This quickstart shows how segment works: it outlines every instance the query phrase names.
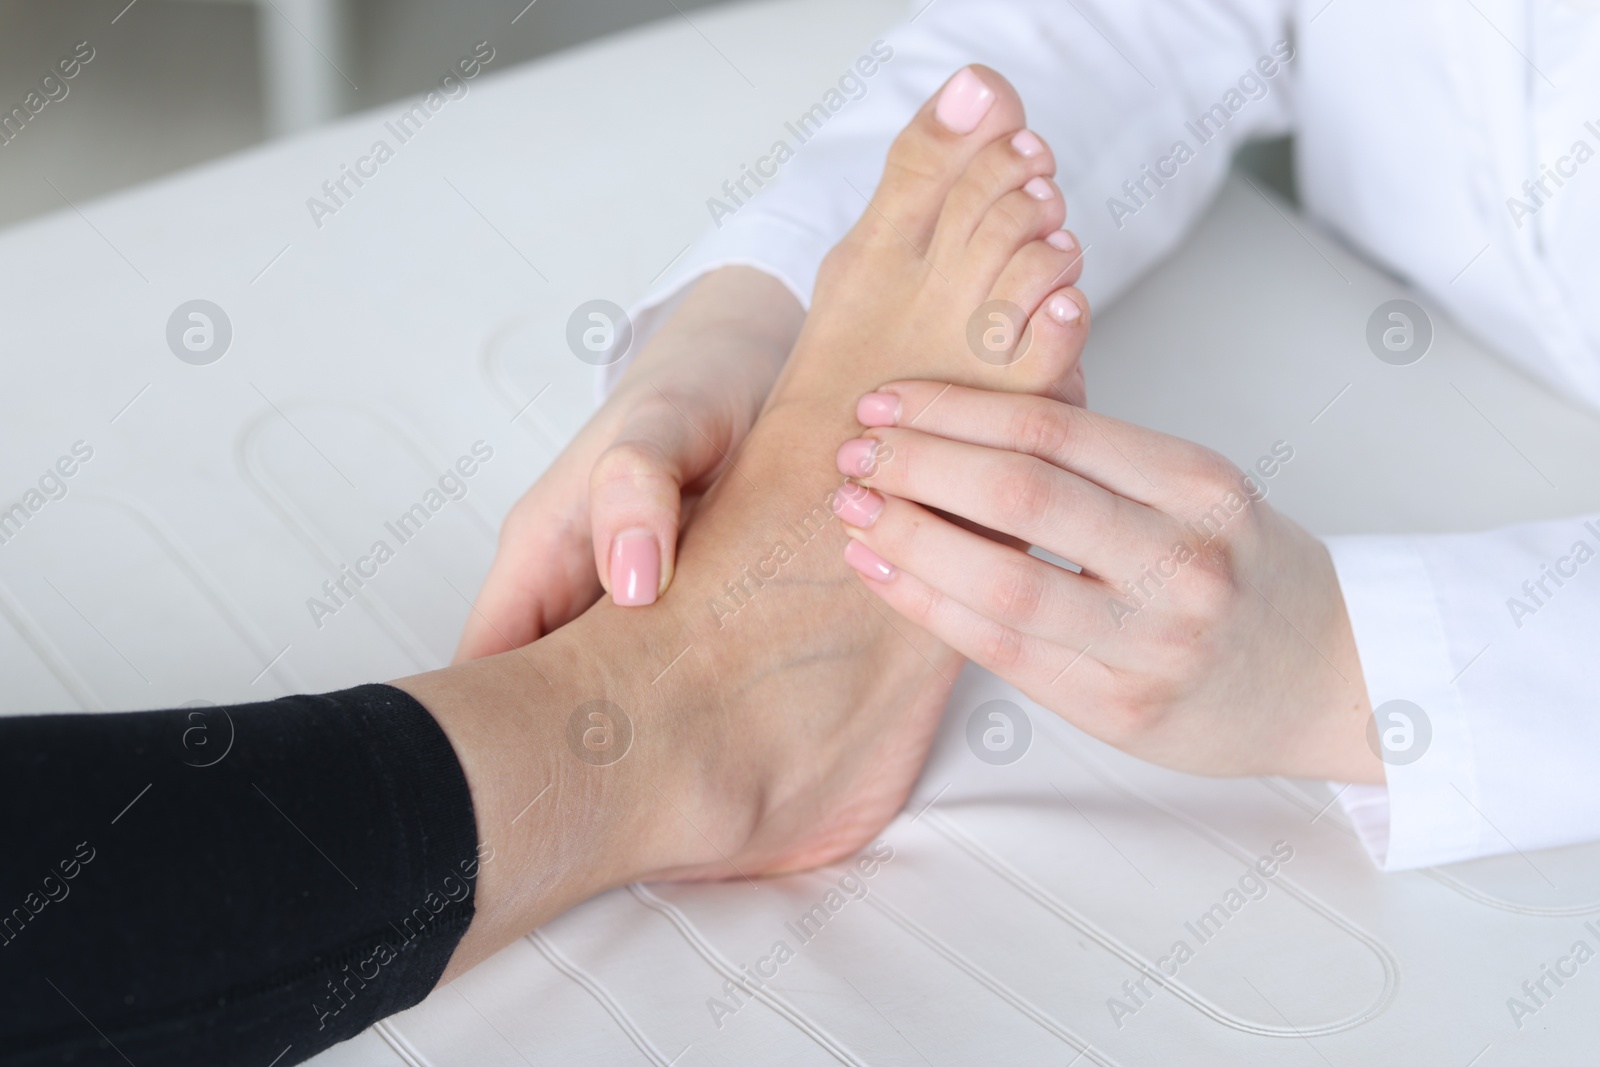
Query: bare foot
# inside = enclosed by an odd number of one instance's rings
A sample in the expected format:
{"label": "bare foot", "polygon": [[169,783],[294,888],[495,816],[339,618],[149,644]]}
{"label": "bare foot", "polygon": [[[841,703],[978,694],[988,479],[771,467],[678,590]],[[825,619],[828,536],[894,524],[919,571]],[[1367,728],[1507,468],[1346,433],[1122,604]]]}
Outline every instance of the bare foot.
{"label": "bare foot", "polygon": [[[1025,129],[1023,107],[1010,85],[988,68],[967,68],[925,105],[891,148],[882,182],[855,228],[826,258],[804,330],[759,422],[687,526],[674,585],[653,607],[620,609],[605,601],[544,642],[587,652],[619,642],[647,650],[663,671],[656,679],[610,679],[606,690],[638,720],[635,744],[646,748],[660,728],[691,732],[701,765],[677,780],[698,782],[698,792],[669,798],[690,826],[683,842],[705,862],[675,867],[671,877],[718,877],[797,869],[829,862],[862,846],[900,809],[919,770],[961,660],[949,649],[891,615],[863,591],[844,555],[847,540],[830,510],[840,484],[834,452],[861,429],[854,416],[858,398],[891,378],[929,378],[977,387],[1082,396],[1077,361],[1087,332],[1088,306],[1076,288],[1079,250],[1059,232],[1066,213],[1049,148]],[[1032,334],[1021,358],[1007,343],[1003,305],[1018,307]]]}

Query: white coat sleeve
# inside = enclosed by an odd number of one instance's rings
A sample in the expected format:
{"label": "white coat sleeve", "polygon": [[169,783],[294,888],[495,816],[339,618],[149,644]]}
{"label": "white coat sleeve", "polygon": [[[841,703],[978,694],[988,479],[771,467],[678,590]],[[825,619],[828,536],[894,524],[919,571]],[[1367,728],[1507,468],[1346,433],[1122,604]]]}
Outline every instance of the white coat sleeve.
{"label": "white coat sleeve", "polygon": [[1594,782],[1600,747],[1600,514],[1474,534],[1333,537],[1327,540],[1347,603],[1370,698],[1387,737],[1385,786],[1349,785],[1339,797],[1373,859],[1385,870],[1410,869],[1517,851],[1537,866],[1534,850],[1600,839],[1600,792]]}
{"label": "white coat sleeve", "polygon": [[[800,115],[773,124],[793,159],[751,163],[777,175],[751,199],[725,193],[707,204],[715,225],[681,263],[632,309],[636,353],[676,306],[689,282],[725,264],[755,266],[777,277],[808,307],[819,262],[866,207],[892,139],[940,84],[965,63],[987,63],[1016,85],[1032,127],[1051,144],[1070,213],[1068,223],[1086,250],[1082,290],[1096,303],[1108,302],[1178,243],[1220,189],[1234,149],[1249,139],[1283,133],[1289,128],[1294,67],[1287,0],[958,0],[917,1],[906,21],[872,50],[880,60],[854,100],[835,83],[816,87],[825,121],[799,125]],[[625,367],[625,360],[605,369],[601,390],[607,391]]]}

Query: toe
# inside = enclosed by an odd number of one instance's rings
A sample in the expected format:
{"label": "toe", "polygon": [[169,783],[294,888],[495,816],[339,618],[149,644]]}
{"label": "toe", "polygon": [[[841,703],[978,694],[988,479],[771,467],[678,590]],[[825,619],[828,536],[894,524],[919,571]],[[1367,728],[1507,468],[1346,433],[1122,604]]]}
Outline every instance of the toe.
{"label": "toe", "polygon": [[989,296],[990,300],[1003,300],[1015,305],[1030,317],[1038,310],[1047,296],[1062,287],[1075,285],[1082,273],[1083,254],[1075,237],[1068,230],[1057,230],[1022,247],[1004,267]]}
{"label": "toe", "polygon": [[909,241],[920,252],[927,252],[945,199],[974,158],[993,142],[1008,140],[1024,127],[1024,110],[1017,92],[1004,78],[988,67],[973,65],[956,72],[897,137],[889,151],[884,173],[862,222],[871,231],[887,228],[881,237],[898,242]]}
{"label": "toe", "polygon": [[1075,288],[1068,287],[1055,290],[1043,299],[1029,321],[1031,337],[1029,346],[1021,359],[1006,369],[1010,378],[1005,386],[1016,391],[1051,396],[1069,403],[1083,403],[1082,352],[1089,333],[1089,305],[1082,293]]}
{"label": "toe", "polygon": [[1032,131],[1022,130],[1014,135],[991,143],[978,152],[953,185],[942,207],[929,252],[930,258],[944,270],[954,270],[965,255],[974,235],[999,200],[1037,179],[1044,181],[1055,174],[1055,160],[1048,146]]}
{"label": "toe", "polygon": [[1066,206],[1060,190],[1049,178],[1033,177],[1021,187],[1005,194],[995,201],[976,228],[955,272],[969,291],[979,299],[985,298],[1020,252],[1032,242],[1040,241],[1059,229],[1066,217]]}

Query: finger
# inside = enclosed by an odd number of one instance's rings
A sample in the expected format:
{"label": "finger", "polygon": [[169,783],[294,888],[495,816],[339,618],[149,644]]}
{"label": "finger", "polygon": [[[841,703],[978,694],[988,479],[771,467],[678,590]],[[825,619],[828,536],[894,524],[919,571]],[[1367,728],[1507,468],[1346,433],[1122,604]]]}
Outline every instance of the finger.
{"label": "finger", "polygon": [[916,575],[921,581],[982,617],[1012,630],[1056,644],[1083,647],[1107,631],[1109,592],[1104,583],[1092,577],[1079,575],[952,523],[911,502],[849,484],[835,496],[834,511],[846,524],[848,533],[900,571]]}
{"label": "finger", "polygon": [[908,426],[940,437],[1031,455],[1072,472],[1130,500],[1177,514],[1192,504],[1195,487],[1221,481],[1237,489],[1238,472],[1224,459],[1203,446],[1052,399],[998,393],[924,381],[893,381],[858,403],[858,416],[868,426]]}
{"label": "finger", "polygon": [[[1044,703],[1053,685],[1070,671],[1078,674],[1073,684],[1093,686],[1106,669],[1084,650],[1060,646],[1008,627],[978,613],[909,572],[898,570],[852,535],[845,548],[845,559],[862,577],[863,585],[907,620],[926,631],[974,662]],[[1051,699],[1052,707],[1061,702]]]}
{"label": "finger", "polygon": [[587,495],[576,465],[570,461],[550,471],[519,502],[503,526],[495,559],[466,621],[454,660],[458,663],[523,646],[566,624],[593,604],[602,591],[590,562]]}
{"label": "finger", "polygon": [[1123,579],[1171,545],[1174,523],[1159,513],[1034,456],[945,439],[909,429],[873,429],[869,436],[848,442],[839,449],[838,469],[869,487],[944,511],[1041,547],[1073,561],[1097,575]]}
{"label": "finger", "polygon": [[602,584],[620,606],[639,606],[653,603],[672,583],[684,488],[696,489],[712,481],[725,461],[726,444],[734,434],[726,416],[707,405],[673,399],[658,391],[635,407],[613,443],[595,461],[589,483],[590,517],[595,565]]}

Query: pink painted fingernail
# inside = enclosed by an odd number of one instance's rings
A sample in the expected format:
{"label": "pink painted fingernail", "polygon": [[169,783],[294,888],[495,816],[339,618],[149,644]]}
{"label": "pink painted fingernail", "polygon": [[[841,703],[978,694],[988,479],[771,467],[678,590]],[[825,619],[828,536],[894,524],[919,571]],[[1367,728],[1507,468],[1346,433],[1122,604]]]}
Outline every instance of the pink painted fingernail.
{"label": "pink painted fingernail", "polygon": [[858,528],[868,528],[877,520],[885,505],[884,498],[878,494],[853,483],[848,483],[833,494],[832,511],[842,521]]}
{"label": "pink painted fingernail", "polygon": [[860,541],[851,538],[844,550],[845,560],[850,566],[865,576],[878,581],[887,581],[893,578],[897,572],[894,567]]}
{"label": "pink painted fingernail", "polygon": [[1031,131],[1025,129],[1017,133],[1010,142],[1012,147],[1024,158],[1030,158],[1042,152],[1045,146],[1041,139]]}
{"label": "pink painted fingernail", "polygon": [[935,115],[939,122],[954,133],[967,134],[975,129],[994,102],[995,93],[968,67],[961,70],[946,84],[936,105]]}
{"label": "pink painted fingernail", "polygon": [[1054,192],[1049,182],[1041,177],[1033,177],[1023,186],[1023,190],[1029,195],[1039,201],[1045,201],[1053,198]]}
{"label": "pink painted fingernail", "polygon": [[856,412],[859,423],[869,427],[887,427],[896,425],[900,415],[901,405],[899,396],[888,393],[875,392],[866,394],[859,400]]}
{"label": "pink painted fingernail", "polygon": [[836,464],[840,473],[850,477],[866,477],[875,473],[875,457],[879,442],[870,439],[858,438],[847,441],[841,445],[836,456]]}
{"label": "pink painted fingernail", "polygon": [[1047,235],[1045,240],[1050,246],[1062,252],[1073,252],[1077,247],[1077,243],[1071,234],[1064,230],[1059,230]]}
{"label": "pink painted fingernail", "polygon": [[1081,315],[1081,309],[1077,303],[1064,294],[1058,293],[1050,298],[1047,305],[1048,313],[1059,323],[1065,325],[1076,321]]}
{"label": "pink painted fingernail", "polygon": [[613,540],[610,557],[610,585],[614,602],[621,606],[641,606],[656,602],[659,587],[661,562],[659,546],[653,533],[645,528],[632,528],[618,533]]}

